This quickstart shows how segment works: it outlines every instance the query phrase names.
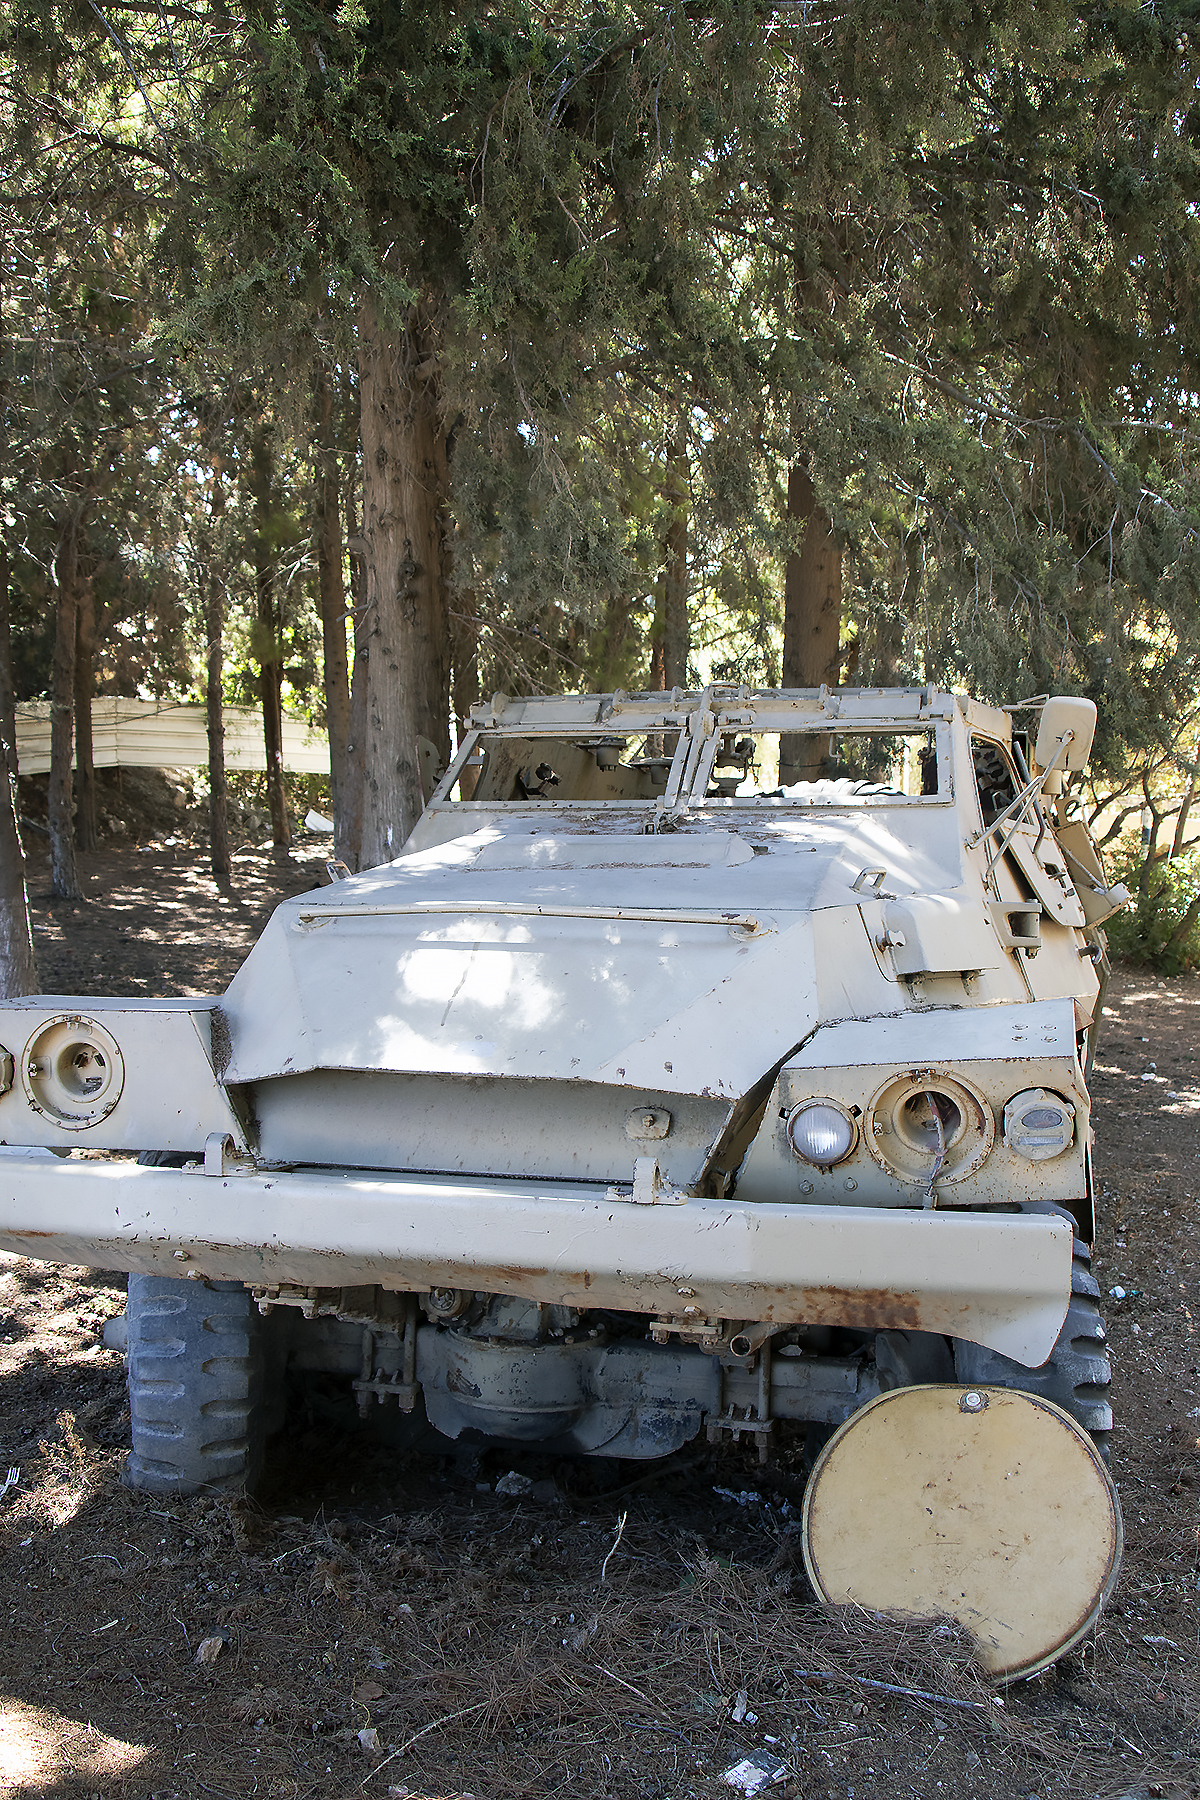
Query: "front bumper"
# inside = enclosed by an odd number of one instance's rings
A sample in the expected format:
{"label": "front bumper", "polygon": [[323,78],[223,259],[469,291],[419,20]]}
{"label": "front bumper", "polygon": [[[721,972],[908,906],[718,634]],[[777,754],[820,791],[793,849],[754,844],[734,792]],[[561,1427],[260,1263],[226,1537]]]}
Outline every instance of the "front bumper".
{"label": "front bumper", "polygon": [[1032,1367],[1046,1361],[1064,1320],[1071,1290],[1072,1230],[1062,1217],[689,1200],[683,1205],[634,1205],[593,1184],[375,1174],[312,1168],[265,1174],[219,1174],[8,1152],[0,1157],[0,1248],[25,1256],[104,1268],[242,1281],[253,1285],[347,1286],[374,1284],[400,1292],[451,1287],[516,1295],[546,1303],[647,1313],[695,1326],[707,1318],[933,1331],[978,1342]]}

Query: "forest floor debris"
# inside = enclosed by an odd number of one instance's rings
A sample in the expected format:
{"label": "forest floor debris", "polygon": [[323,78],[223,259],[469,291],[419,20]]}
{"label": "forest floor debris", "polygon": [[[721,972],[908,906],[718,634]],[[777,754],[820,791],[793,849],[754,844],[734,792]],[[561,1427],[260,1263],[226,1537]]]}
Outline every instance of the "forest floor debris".
{"label": "forest floor debris", "polygon": [[[0,1513],[4,1608],[0,1636],[0,1791],[27,1800],[318,1800],[466,1800],[724,1800],[769,1769],[765,1792],[789,1800],[1113,1800],[1122,1795],[1191,1800],[1200,1795],[1200,1352],[1195,1291],[1200,1098],[1200,980],[1161,981],[1132,971],[1115,978],[1095,1078],[1101,1223],[1097,1254],[1115,1351],[1117,1476],[1128,1535],[1121,1583],[1095,1634],[1047,1673],[996,1694],[980,1678],[963,1635],[943,1625],[908,1626],[814,1605],[798,1553],[804,1459],[796,1441],[760,1470],[751,1453],[690,1448],[660,1467],[498,1452],[406,1454],[359,1435],[317,1389],[293,1415],[257,1500],[148,1500],[118,1486],[128,1426],[121,1357],[102,1343],[103,1324],[124,1304],[119,1276],[0,1257],[0,1467],[22,1470]],[[109,850],[81,861],[87,902],[52,907],[32,884],[43,981],[48,991],[176,994],[219,991],[249,948],[274,900],[318,880],[322,849],[281,866],[261,847],[238,856],[234,897],[219,896],[192,848]]]}

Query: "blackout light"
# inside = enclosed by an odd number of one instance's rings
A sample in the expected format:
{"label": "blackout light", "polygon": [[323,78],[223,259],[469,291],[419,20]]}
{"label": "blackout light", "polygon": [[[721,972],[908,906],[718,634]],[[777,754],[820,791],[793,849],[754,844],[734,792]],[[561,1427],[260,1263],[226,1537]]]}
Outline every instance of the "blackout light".
{"label": "blackout light", "polygon": [[1074,1107],[1059,1095],[1043,1089],[1024,1090],[1009,1100],[1004,1110],[1004,1142],[1008,1147],[1029,1160],[1040,1162],[1049,1160],[1063,1153],[1074,1140]]}

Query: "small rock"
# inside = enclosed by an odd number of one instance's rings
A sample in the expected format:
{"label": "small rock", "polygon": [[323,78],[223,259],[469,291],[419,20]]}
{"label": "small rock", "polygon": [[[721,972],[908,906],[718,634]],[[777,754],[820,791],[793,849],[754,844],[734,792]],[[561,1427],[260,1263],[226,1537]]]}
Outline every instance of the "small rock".
{"label": "small rock", "polygon": [[368,1755],[375,1755],[379,1748],[379,1734],[377,1729],[373,1727],[364,1727],[358,1731],[357,1736],[361,1750]]}
{"label": "small rock", "polygon": [[225,1647],[225,1638],[218,1635],[204,1638],[198,1645],[194,1658],[195,1664],[202,1665],[213,1663]]}
{"label": "small rock", "polygon": [[496,1494],[512,1497],[524,1497],[530,1494],[534,1485],[532,1479],[515,1471],[510,1471],[497,1480],[494,1490]]}
{"label": "small rock", "polygon": [[580,1625],[576,1630],[563,1640],[564,1644],[576,1653],[582,1651],[596,1634],[599,1627],[599,1615],[593,1614],[585,1623]]}

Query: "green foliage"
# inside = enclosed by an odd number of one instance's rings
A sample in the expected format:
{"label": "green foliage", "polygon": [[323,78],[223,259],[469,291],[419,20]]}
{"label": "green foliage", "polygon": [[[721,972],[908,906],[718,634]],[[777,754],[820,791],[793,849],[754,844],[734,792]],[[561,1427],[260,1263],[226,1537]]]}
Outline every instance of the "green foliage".
{"label": "green foliage", "polygon": [[[330,784],[327,776],[284,771],[283,781],[286,804],[294,829],[302,831],[307,813],[311,808],[326,817],[330,817]],[[227,788],[230,797],[245,815],[252,813],[257,816],[259,837],[268,827],[270,804],[267,775],[263,772],[240,770],[227,772]],[[252,836],[247,818],[243,826],[248,836]]]}
{"label": "green foliage", "polygon": [[817,487],[847,546],[845,593],[861,679],[955,679],[995,700],[1061,686],[1094,694],[1105,722],[1100,759],[1120,761],[1119,742],[1163,740],[1176,698],[1195,682],[1199,647],[1192,389],[1184,346],[1196,343],[1197,168],[1194,71],[1185,10],[1010,5],[985,11],[899,5],[885,10],[851,5],[829,31],[780,35],[776,137],[744,142],[755,172],[746,192],[755,246],[751,278],[760,314],[774,324],[774,364],[789,412],[773,429],[807,455]]}
{"label": "green foliage", "polygon": [[[33,683],[44,663],[47,574],[64,508],[89,502],[87,553],[106,621],[103,681],[122,690],[187,688],[203,659],[197,597],[214,565],[227,591],[230,697],[252,698],[257,668],[249,531],[236,480],[256,420],[272,420],[281,475],[272,541],[293,703],[321,714],[310,549],[313,363],[351,369],[361,307],[400,322],[417,294],[437,324],[437,373],[450,452],[454,609],[480,621],[478,661],[484,689],[647,683],[661,632],[670,439],[686,438],[694,675],[778,680],[787,466],[802,457],[842,542],[846,680],[939,680],[1003,701],[1055,688],[1092,694],[1101,708],[1097,768],[1125,769],[1132,745],[1169,749],[1175,722],[1200,684],[1200,506],[1196,502],[1194,361],[1200,334],[1200,121],[1190,0],[1040,0],[967,8],[947,0],[847,0],[836,9],[730,4],[700,12],[629,0],[605,8],[319,0],[185,9],[14,0],[0,23],[0,197],[12,253],[2,280],[6,442],[0,473],[18,582],[18,647]],[[217,466],[229,495],[222,522],[209,516]]]}
{"label": "green foliage", "polygon": [[1110,879],[1124,881],[1134,895],[1133,902],[1105,926],[1111,955],[1150,967],[1163,974],[1172,975],[1200,967],[1200,847],[1192,847],[1176,858],[1159,857],[1145,862],[1136,836],[1126,835],[1107,859]]}

